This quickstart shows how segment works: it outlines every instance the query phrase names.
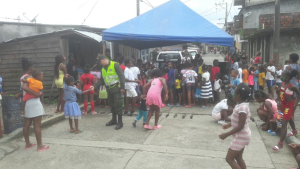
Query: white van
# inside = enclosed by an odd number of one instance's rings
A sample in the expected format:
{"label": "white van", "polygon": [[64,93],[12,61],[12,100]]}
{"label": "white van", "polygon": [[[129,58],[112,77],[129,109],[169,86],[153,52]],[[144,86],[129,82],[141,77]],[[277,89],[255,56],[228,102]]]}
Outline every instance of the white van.
{"label": "white van", "polygon": [[178,62],[178,60],[182,60],[183,59],[182,52],[180,51],[164,51],[160,52],[157,56],[157,60],[155,61],[160,62],[170,61],[173,62]]}

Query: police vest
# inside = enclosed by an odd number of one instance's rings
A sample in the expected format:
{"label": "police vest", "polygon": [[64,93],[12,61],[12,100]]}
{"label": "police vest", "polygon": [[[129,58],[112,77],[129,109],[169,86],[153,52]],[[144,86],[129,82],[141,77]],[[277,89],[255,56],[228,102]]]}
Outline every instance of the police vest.
{"label": "police vest", "polygon": [[102,76],[104,80],[106,86],[109,86],[115,84],[119,82],[119,78],[115,70],[114,64],[115,66],[116,62],[110,61],[110,65],[108,67],[107,72],[103,66],[102,71]]}

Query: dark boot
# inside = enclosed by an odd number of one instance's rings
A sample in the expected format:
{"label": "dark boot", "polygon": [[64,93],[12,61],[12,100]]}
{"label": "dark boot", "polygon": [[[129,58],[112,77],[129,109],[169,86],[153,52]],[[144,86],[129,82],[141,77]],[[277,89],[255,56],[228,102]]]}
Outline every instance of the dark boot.
{"label": "dark boot", "polygon": [[123,115],[118,115],[118,122],[115,128],[117,130],[121,129],[123,127],[122,116]]}
{"label": "dark boot", "polygon": [[106,122],[106,126],[110,126],[118,124],[117,123],[116,114],[114,113],[112,113],[112,120],[107,123]]}

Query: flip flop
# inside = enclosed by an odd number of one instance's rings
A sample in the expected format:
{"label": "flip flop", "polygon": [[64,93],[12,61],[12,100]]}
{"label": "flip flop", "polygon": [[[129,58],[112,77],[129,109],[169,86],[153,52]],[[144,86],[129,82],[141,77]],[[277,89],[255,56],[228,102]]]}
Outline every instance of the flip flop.
{"label": "flip flop", "polygon": [[184,107],[186,108],[190,108],[192,107],[188,105],[186,106]]}
{"label": "flip flop", "polygon": [[73,129],[69,129],[70,133],[74,133],[76,131]]}
{"label": "flip flop", "polygon": [[294,136],[298,134],[298,130],[293,130],[292,132],[288,133],[288,136]]}
{"label": "flip flop", "polygon": [[153,129],[154,128],[148,125],[144,125],[144,128],[150,130],[151,130]]}
{"label": "flip flop", "polygon": [[203,106],[202,107],[202,108],[207,109],[209,107]]}
{"label": "flip flop", "polygon": [[24,149],[27,150],[37,145],[35,144],[33,144],[29,147],[28,147]]}
{"label": "flip flop", "polygon": [[45,146],[45,147],[39,150],[36,150],[39,152],[50,149],[50,146]]}
{"label": "flip flop", "polygon": [[84,131],[80,130],[77,132],[76,131],[73,133],[78,134],[79,134],[83,132]]}
{"label": "flip flop", "polygon": [[158,126],[154,126],[153,129],[156,130],[161,128],[161,125],[156,125]]}
{"label": "flip flop", "polygon": [[136,127],[136,123],[134,122],[132,123],[133,127]]}
{"label": "flip flop", "polygon": [[272,133],[272,131],[270,130],[266,131],[269,133]]}
{"label": "flip flop", "polygon": [[271,136],[276,136],[277,135],[276,132],[271,132]]}
{"label": "flip flop", "polygon": [[[280,148],[276,145],[276,147],[275,145],[272,149],[275,151],[278,151],[284,147]],[[283,145],[283,143],[279,142],[277,143]]]}

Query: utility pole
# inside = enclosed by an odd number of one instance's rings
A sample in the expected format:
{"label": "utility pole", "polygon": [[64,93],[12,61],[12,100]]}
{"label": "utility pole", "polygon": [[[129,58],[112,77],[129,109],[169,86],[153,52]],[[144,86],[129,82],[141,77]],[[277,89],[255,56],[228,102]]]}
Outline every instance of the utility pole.
{"label": "utility pole", "polygon": [[227,3],[226,1],[226,5],[225,16],[225,31],[227,34],[227,20],[228,16],[227,9]]}
{"label": "utility pole", "polygon": [[140,0],[137,0],[137,16],[141,15],[140,14]]}
{"label": "utility pole", "polygon": [[280,0],[275,0],[275,13],[274,30],[274,35],[272,36],[274,36],[273,40],[274,38],[273,45],[273,59],[275,60],[275,64],[276,66],[279,62],[279,49],[280,33]]}

